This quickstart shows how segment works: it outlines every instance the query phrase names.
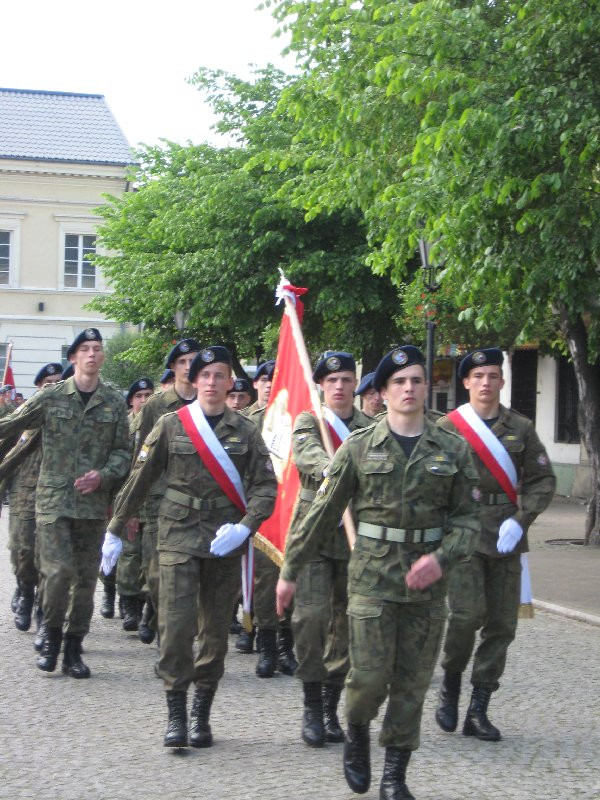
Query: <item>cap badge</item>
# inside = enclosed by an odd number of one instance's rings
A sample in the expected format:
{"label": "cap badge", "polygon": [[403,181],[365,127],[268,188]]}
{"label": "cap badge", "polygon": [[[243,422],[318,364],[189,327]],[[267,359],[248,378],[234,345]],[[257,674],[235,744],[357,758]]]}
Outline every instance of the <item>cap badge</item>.
{"label": "cap badge", "polygon": [[183,341],[179,344],[179,348],[178,348],[181,353],[185,353],[189,352],[190,348],[188,343],[184,341]]}
{"label": "cap badge", "polygon": [[408,360],[408,356],[403,349],[398,349],[393,352],[391,357],[393,362],[397,365],[401,366],[405,364]]}
{"label": "cap badge", "polygon": [[236,380],[234,383],[234,387],[235,391],[242,391],[243,389],[243,384],[240,380]]}
{"label": "cap badge", "polygon": [[85,330],[84,335],[86,339],[91,340],[95,339],[96,338],[96,334],[94,330],[95,329],[89,328]]}
{"label": "cap badge", "polygon": [[215,357],[213,350],[206,348],[201,351],[201,356],[202,360],[206,363],[210,363],[214,361]]}
{"label": "cap badge", "polygon": [[141,380],[138,385],[140,389],[145,389],[149,387],[147,387],[147,383],[145,380]]}
{"label": "cap badge", "polygon": [[46,368],[46,371],[48,375],[52,375],[56,373],[56,371],[55,367],[51,364]]}
{"label": "cap badge", "polygon": [[337,356],[332,356],[326,359],[326,365],[327,369],[331,372],[339,370],[341,365],[341,361]]}
{"label": "cap badge", "polygon": [[474,353],[473,354],[471,358],[471,359],[473,363],[479,365],[485,363],[487,359],[485,353],[481,352],[482,351],[478,351]]}

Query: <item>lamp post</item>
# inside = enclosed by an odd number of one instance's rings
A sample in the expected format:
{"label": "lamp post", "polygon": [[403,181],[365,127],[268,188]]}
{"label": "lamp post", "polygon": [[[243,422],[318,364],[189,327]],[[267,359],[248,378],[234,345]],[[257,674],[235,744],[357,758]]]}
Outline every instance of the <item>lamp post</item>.
{"label": "lamp post", "polygon": [[189,314],[189,310],[179,310],[179,309],[175,311],[174,318],[175,324],[178,330],[181,334],[185,329],[188,320]]}
{"label": "lamp post", "polygon": [[[424,278],[424,285],[426,290],[433,295],[440,287],[437,277],[438,271],[443,267],[431,265],[429,259],[431,245],[422,237],[419,241],[419,249]],[[432,409],[433,395],[433,373],[434,353],[435,331],[436,326],[435,319],[428,318],[426,322],[426,356],[427,360],[426,369],[426,375],[428,386],[427,407]]]}

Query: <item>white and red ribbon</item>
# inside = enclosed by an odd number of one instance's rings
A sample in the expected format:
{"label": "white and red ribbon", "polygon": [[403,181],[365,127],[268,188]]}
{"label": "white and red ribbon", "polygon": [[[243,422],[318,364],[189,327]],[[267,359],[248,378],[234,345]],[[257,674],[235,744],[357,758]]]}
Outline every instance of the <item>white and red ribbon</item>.
{"label": "white and red ribbon", "polygon": [[325,406],[322,409],[323,415],[329,426],[333,445],[336,451],[337,451],[342,443],[350,434],[350,430],[344,423],[332,410]]}

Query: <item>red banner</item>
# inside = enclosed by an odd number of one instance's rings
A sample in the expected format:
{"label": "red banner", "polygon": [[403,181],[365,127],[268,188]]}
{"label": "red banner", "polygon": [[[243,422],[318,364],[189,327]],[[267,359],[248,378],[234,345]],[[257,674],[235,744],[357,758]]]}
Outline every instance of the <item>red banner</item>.
{"label": "red banner", "polygon": [[[286,539],[300,485],[299,475],[292,458],[292,431],[295,420],[299,413],[312,410],[310,390],[305,377],[287,308],[283,315],[278,346],[276,363],[270,395],[263,426],[263,436],[270,452],[279,486],[274,512],[270,518],[262,525],[256,538],[256,545],[278,564],[282,563]],[[299,321],[302,321],[303,305],[297,296],[306,290],[288,287],[296,296],[296,311]]]}
{"label": "red banner", "polygon": [[11,399],[15,399],[16,394],[14,377],[11,364],[12,349],[13,345],[9,343],[7,350],[4,372],[2,382],[2,386],[9,386],[12,388]]}

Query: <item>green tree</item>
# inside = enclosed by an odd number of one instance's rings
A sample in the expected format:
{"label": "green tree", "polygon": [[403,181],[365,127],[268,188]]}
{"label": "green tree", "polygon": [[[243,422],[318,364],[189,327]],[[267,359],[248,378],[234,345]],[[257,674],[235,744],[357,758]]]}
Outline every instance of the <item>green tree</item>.
{"label": "green tree", "polygon": [[133,382],[143,377],[150,377],[156,384],[163,371],[162,361],[152,358],[133,361],[127,355],[141,337],[139,333],[125,331],[114,334],[104,345],[105,361],[102,368],[102,378],[121,390],[126,391]]}
{"label": "green tree", "polygon": [[301,122],[300,135],[321,154],[328,149],[330,157],[302,183],[291,187],[296,201],[319,213],[343,206],[350,194],[364,211],[371,251],[368,259],[375,271],[402,279],[415,252],[419,235],[426,235],[446,257],[446,278],[457,288],[456,303],[466,307],[460,316],[474,321],[482,335],[501,331],[513,319],[521,320],[521,336],[534,335],[552,314],[573,360],[580,396],[579,426],[590,461],[593,487],[586,528],[587,541],[600,543],[600,382],[598,297],[600,293],[600,91],[597,78],[600,66],[600,9],[596,3],[548,0],[459,2],[452,0],[414,3],[407,0],[325,0],[319,3],[283,0],[271,4],[277,17],[292,28],[292,47],[299,56],[300,77],[286,93],[281,108]]}

